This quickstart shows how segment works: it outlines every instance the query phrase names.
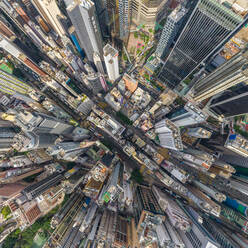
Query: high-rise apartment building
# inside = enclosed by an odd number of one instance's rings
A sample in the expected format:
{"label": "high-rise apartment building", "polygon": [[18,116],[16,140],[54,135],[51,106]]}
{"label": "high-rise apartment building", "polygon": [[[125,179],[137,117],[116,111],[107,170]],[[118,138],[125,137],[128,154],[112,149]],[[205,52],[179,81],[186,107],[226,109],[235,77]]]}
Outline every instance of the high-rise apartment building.
{"label": "high-rise apartment building", "polygon": [[58,139],[58,135],[53,134],[49,134],[45,133],[36,134],[32,132],[27,132],[24,134],[17,134],[14,138],[13,142],[12,147],[21,152],[42,148],[46,148],[54,144],[57,139]]}
{"label": "high-rise apartment building", "polygon": [[49,146],[46,151],[50,156],[57,156],[58,159],[64,159],[62,160],[72,161],[76,160],[78,156],[85,152],[86,152],[86,148],[87,148],[95,143],[96,142],[86,141],[84,142],[64,142]]}
{"label": "high-rise apartment building", "polygon": [[104,67],[103,69],[103,64],[99,55],[100,54],[94,53],[93,56],[94,63],[97,69],[97,71],[103,75],[105,74]]}
{"label": "high-rise apartment building", "polygon": [[210,56],[217,52],[230,38],[243,24],[243,18],[234,13],[231,9],[229,9],[217,1],[213,0],[200,0],[192,2],[193,9],[189,18],[166,61],[159,75],[160,80],[171,88],[175,88],[179,84],[196,69]]}
{"label": "high-rise apartment building", "polygon": [[93,68],[88,65],[85,65],[85,68],[88,74],[87,75],[83,73],[83,80],[87,87],[93,91],[96,94],[103,90],[105,91],[108,89],[104,76],[100,73],[96,73],[93,69]]}
{"label": "high-rise apartment building", "polygon": [[[194,163],[200,165],[206,169],[209,169],[213,163],[214,163],[215,159],[213,155],[206,152],[202,150],[187,148],[188,149],[184,149],[183,153],[184,151],[185,154],[193,156],[195,158],[190,162],[192,163]],[[188,160],[190,161],[190,159]]]}
{"label": "high-rise apartment building", "polygon": [[129,29],[130,7],[130,1],[128,0],[116,0],[117,2],[118,11],[119,17],[119,35],[120,39],[125,39],[127,38],[129,33]]}
{"label": "high-rise apartment building", "polygon": [[28,167],[30,168],[14,169],[8,170],[0,173],[1,177],[0,182],[3,183],[14,183],[20,181],[25,178],[33,175],[43,171],[43,168],[39,167]]}
{"label": "high-rise apartment building", "polygon": [[185,231],[189,231],[191,224],[191,222],[187,215],[184,212],[176,202],[176,201],[170,198],[172,197],[160,191],[160,190],[155,187],[153,187],[153,192],[156,194],[154,194],[156,197],[159,196],[158,201],[158,202],[164,206],[164,209],[163,209],[166,213],[171,223],[174,227],[179,229],[185,232]]}
{"label": "high-rise apartment building", "polygon": [[130,2],[132,1],[126,0],[106,0],[106,9],[107,7],[109,25],[111,30],[111,34],[114,36],[125,40],[128,36],[129,32],[130,12]]}
{"label": "high-rise apartment building", "polygon": [[102,216],[98,230],[96,237],[97,244],[99,244],[99,246],[108,246],[113,245],[115,238],[115,228],[117,220],[117,214],[114,212],[107,209],[105,209],[102,215]]}
{"label": "high-rise apartment building", "polygon": [[212,235],[211,236],[204,227],[197,221],[196,216],[196,212],[191,208],[184,208],[186,214],[190,217],[192,222],[192,226],[190,231],[186,232],[179,231],[179,233],[186,247],[192,248],[196,247],[207,248],[211,247],[212,248],[219,248],[221,247],[218,242],[214,239]]}
{"label": "high-rise apartment building", "polygon": [[94,105],[94,102],[89,98],[85,95],[84,95],[81,100],[81,103],[78,105],[77,110],[81,113],[82,113],[86,116],[90,113]]}
{"label": "high-rise apartment building", "polygon": [[239,244],[235,242],[235,241],[232,237],[231,239],[230,231],[223,227],[223,225],[219,223],[217,223],[209,218],[204,218],[203,225],[203,226],[216,240],[221,246],[223,248],[234,248],[239,247]]}
{"label": "high-rise apartment building", "polygon": [[135,221],[137,232],[141,227],[141,225],[147,215],[153,216],[156,215],[160,216],[164,216],[164,212],[161,209],[158,203],[156,198],[153,194],[151,188],[148,187],[143,185],[138,185],[135,192],[134,201]]}
{"label": "high-rise apartment building", "polygon": [[100,54],[99,55],[102,60],[103,49],[102,44],[103,44],[101,34],[97,17],[94,3],[90,0],[81,0],[79,1],[74,1],[70,2],[67,6],[67,12],[75,29],[78,39],[80,46],[84,51],[89,61],[93,63],[94,61],[94,53]]}
{"label": "high-rise apartment building", "polygon": [[118,56],[118,52],[115,48],[108,44],[103,48],[104,58],[104,59],[108,75],[108,77],[111,81],[115,81],[120,76],[119,71]]}
{"label": "high-rise apartment building", "polygon": [[132,0],[131,2],[132,22],[136,24],[137,26],[140,25],[145,25],[146,28],[154,28],[156,24],[156,22],[159,22],[163,16],[165,11],[166,4],[169,0],[149,0],[151,1],[143,0]]}
{"label": "high-rise apartment building", "polygon": [[169,119],[164,119],[155,124],[155,131],[158,135],[160,145],[163,147],[175,150],[182,150],[183,148],[180,131],[178,127],[173,124]]}
{"label": "high-rise apartment building", "polygon": [[66,33],[60,20],[61,18],[62,20],[63,16],[55,0],[32,0],[32,3],[38,11],[43,18],[53,29],[60,37],[63,37]]}
{"label": "high-rise apartment building", "polygon": [[200,80],[195,84],[194,89],[194,101],[201,101],[222,92],[227,89],[240,83],[244,82],[248,82],[248,47],[227,61],[213,72],[209,75]]}
{"label": "high-rise apartment building", "polygon": [[182,6],[178,6],[168,17],[167,19],[160,38],[155,53],[156,56],[163,59],[169,52],[169,50],[174,40],[183,21],[186,13],[186,9]]}
{"label": "high-rise apartment building", "polygon": [[194,180],[193,183],[196,186],[202,191],[206,193],[206,194],[214,199],[219,202],[222,202],[226,200],[226,195],[225,195],[222,193],[217,191],[217,190],[198,181]]}
{"label": "high-rise apartment building", "polygon": [[129,221],[125,218],[119,215],[117,215],[116,224],[115,234],[115,238],[113,246],[117,248],[125,248],[129,247],[130,243],[132,243],[132,238],[128,231],[130,227],[130,225]]}
{"label": "high-rise apartment building", "polygon": [[113,202],[117,199],[121,192],[123,192],[123,163],[122,165],[119,161],[115,166],[110,177],[108,182],[106,186],[106,190],[104,194],[103,195],[103,200],[108,203],[109,202]]}
{"label": "high-rise apartment building", "polygon": [[53,174],[38,182],[30,185],[23,190],[22,192],[27,198],[27,199],[31,200],[35,198],[40,195],[48,189],[57,184],[63,179],[63,176],[59,173],[57,172]]}
{"label": "high-rise apartment building", "polygon": [[11,127],[1,126],[0,129],[0,157],[10,150],[12,147],[13,142],[14,144],[14,138],[17,133],[14,129],[15,128]]}
{"label": "high-rise apartment building", "polygon": [[79,230],[83,233],[86,229],[91,223],[92,222],[95,215],[98,207],[96,203],[92,202],[94,203],[89,207],[82,223]]}
{"label": "high-rise apartment building", "polygon": [[242,136],[237,134],[229,134],[229,135],[224,145],[227,149],[229,149],[238,154],[245,157],[248,157],[248,140]]}
{"label": "high-rise apartment building", "polygon": [[211,137],[212,134],[213,133],[201,127],[197,127],[195,128],[189,128],[187,133],[188,135],[196,138],[200,138],[207,139]]}
{"label": "high-rise apartment building", "polygon": [[110,36],[109,23],[109,18],[107,10],[107,1],[105,0],[93,0],[94,3],[96,8],[96,13],[98,17],[99,20],[102,20],[99,22],[101,31],[103,38],[108,38]]}
{"label": "high-rise apartment building", "polygon": [[[14,123],[18,126],[22,128],[22,130],[28,132],[58,134],[68,134],[72,133],[75,128],[75,127],[54,117],[46,115],[46,114],[35,112],[22,111],[17,113],[14,116]],[[4,116],[8,116],[8,114],[4,114]]]}
{"label": "high-rise apartment building", "polygon": [[248,113],[247,103],[248,101],[248,86],[245,82],[237,85],[217,95],[211,99],[208,103],[206,107],[210,112],[210,114],[213,114],[218,117],[229,117],[246,114]]}
{"label": "high-rise apartment building", "polygon": [[196,124],[200,123],[205,122],[208,117],[208,115],[198,107],[193,104],[194,103],[188,102],[185,106],[175,110],[171,112],[167,115],[167,118],[171,120],[177,127],[183,126],[187,126]]}

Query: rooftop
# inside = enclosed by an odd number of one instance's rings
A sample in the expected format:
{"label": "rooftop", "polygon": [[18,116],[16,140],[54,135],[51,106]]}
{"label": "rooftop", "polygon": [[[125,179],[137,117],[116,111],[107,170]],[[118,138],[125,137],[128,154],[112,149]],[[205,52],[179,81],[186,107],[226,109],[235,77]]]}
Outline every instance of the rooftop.
{"label": "rooftop", "polygon": [[113,47],[109,44],[108,44],[103,48],[104,56],[112,55],[111,56],[113,57],[117,55],[118,55],[118,51]]}
{"label": "rooftop", "polygon": [[248,157],[248,140],[241,136],[242,135],[233,134],[229,134],[229,135],[224,146],[227,148],[228,148],[241,155],[241,156]]}

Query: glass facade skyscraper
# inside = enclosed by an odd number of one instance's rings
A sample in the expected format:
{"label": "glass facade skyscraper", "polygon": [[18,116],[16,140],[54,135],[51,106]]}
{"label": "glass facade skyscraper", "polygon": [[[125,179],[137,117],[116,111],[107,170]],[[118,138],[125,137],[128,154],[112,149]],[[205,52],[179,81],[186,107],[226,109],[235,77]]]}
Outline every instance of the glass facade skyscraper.
{"label": "glass facade skyscraper", "polygon": [[248,109],[247,105],[248,101],[248,86],[244,83],[242,83],[226,91],[212,99],[209,105],[209,109],[219,115],[221,115],[225,117],[229,117],[248,113]]}
{"label": "glass facade skyscraper", "polygon": [[222,65],[209,75],[198,81],[194,86],[194,101],[202,101],[210,97],[222,92],[227,89],[240,83],[248,81],[248,47],[241,52],[230,59]]}
{"label": "glass facade skyscraper", "polygon": [[225,6],[214,0],[199,0],[193,10],[174,47],[168,57],[159,75],[160,80],[171,88],[175,88],[180,82],[188,76],[202,63],[210,56],[220,49],[225,44],[235,31],[239,28],[243,21],[242,17],[237,15]]}

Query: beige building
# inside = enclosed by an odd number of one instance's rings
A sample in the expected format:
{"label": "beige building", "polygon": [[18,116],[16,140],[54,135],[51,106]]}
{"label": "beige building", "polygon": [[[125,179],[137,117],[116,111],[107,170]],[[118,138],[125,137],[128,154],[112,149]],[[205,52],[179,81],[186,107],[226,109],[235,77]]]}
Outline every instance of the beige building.
{"label": "beige building", "polygon": [[168,1],[169,0],[132,0],[131,5],[132,22],[137,25],[142,25],[144,24],[146,28],[154,28],[157,20],[158,22],[163,16],[165,6]]}
{"label": "beige building", "polygon": [[64,17],[61,12],[58,6],[57,5],[56,0],[32,0],[32,2],[35,7],[43,18],[53,29],[60,37],[63,37],[65,35],[65,31],[59,19]]}

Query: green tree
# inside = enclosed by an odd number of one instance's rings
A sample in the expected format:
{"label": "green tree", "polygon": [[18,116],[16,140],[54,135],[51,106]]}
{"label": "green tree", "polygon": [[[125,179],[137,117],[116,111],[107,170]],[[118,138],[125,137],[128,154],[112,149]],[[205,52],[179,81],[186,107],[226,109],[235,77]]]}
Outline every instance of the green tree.
{"label": "green tree", "polygon": [[5,219],[7,219],[8,215],[12,212],[11,211],[9,207],[10,206],[4,206],[1,211],[1,212]]}
{"label": "green tree", "polygon": [[236,132],[237,133],[241,135],[246,138],[248,138],[248,132],[245,131],[239,128],[241,127],[237,125],[234,125],[234,129]]}
{"label": "green tree", "polygon": [[127,56],[125,55],[127,54],[123,54],[123,60],[126,61],[128,60]]}
{"label": "green tree", "polygon": [[133,123],[133,121],[132,121],[126,116],[121,112],[119,110],[116,114],[117,117],[122,120],[125,124],[130,125],[134,124]]}
{"label": "green tree", "polygon": [[138,37],[138,32],[136,30],[134,33],[134,38],[137,39]]}
{"label": "green tree", "polygon": [[7,237],[4,241],[2,247],[3,248],[11,248],[15,247],[16,244],[20,233],[21,232],[20,229],[18,229],[16,230],[7,236]]}
{"label": "green tree", "polygon": [[139,170],[139,168],[138,170],[137,168],[133,170],[131,174],[131,180],[132,180],[140,184],[143,182],[143,177]]}
{"label": "green tree", "polygon": [[4,241],[2,248],[29,248],[32,246],[34,238],[39,229],[43,229],[45,233],[45,235],[48,235],[49,230],[51,232],[52,230],[50,224],[52,217],[58,210],[60,206],[58,206],[53,209],[46,215],[39,219],[32,225],[26,229],[22,232],[18,229],[10,234]]}
{"label": "green tree", "polygon": [[13,75],[17,77],[17,78],[24,79],[25,77],[22,71],[20,71],[22,70],[18,68],[14,68],[13,73]]}

